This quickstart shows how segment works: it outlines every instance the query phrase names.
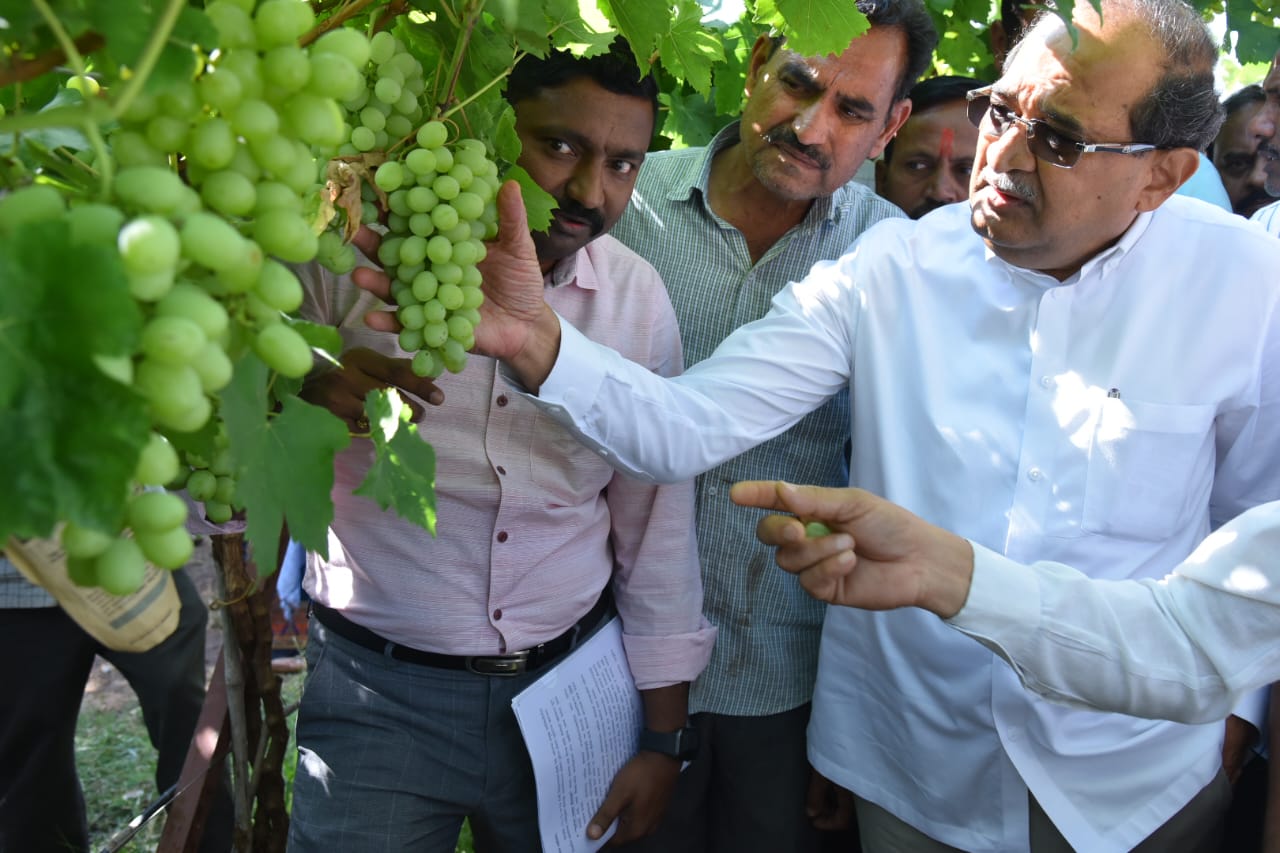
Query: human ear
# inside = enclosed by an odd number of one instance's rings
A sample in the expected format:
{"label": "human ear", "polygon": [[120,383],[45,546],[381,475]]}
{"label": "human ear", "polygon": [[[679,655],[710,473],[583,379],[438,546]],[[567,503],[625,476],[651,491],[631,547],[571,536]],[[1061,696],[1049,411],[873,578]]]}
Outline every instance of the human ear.
{"label": "human ear", "polygon": [[774,44],[773,38],[766,34],[758,37],[753,46],[749,62],[744,89],[748,99],[758,79],[759,72],[772,56],[773,52],[782,48]]}
{"label": "human ear", "polygon": [[878,157],[883,151],[888,142],[894,138],[911,113],[912,103],[908,97],[896,102],[890,107],[885,127],[877,139],[875,144],[869,153],[867,157]]}
{"label": "human ear", "polygon": [[1152,156],[1147,184],[1140,190],[1136,206],[1138,213],[1154,210],[1175,193],[1180,186],[1192,177],[1200,165],[1199,152],[1193,148],[1183,147],[1151,152]]}

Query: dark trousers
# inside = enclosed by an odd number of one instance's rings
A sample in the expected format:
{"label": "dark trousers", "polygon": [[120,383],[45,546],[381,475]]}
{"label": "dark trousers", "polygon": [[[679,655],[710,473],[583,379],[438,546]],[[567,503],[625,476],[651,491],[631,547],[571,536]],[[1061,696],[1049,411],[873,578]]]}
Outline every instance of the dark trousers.
{"label": "dark trousers", "polygon": [[[157,749],[156,785],[162,791],[178,781],[205,695],[205,631],[209,614],[193,583],[181,569],[173,575],[181,603],[179,624],[172,635],[152,650],[142,653],[121,653],[103,648],[59,608],[0,609],[0,851],[67,853],[89,849],[85,806],[76,768],[74,739],[79,708],[94,656],[101,655],[124,675],[137,695],[151,742]],[[202,850],[223,852],[230,848],[231,817],[229,796],[223,788],[209,817]]]}
{"label": "dark trousers", "polygon": [[806,734],[810,704],[778,714],[755,717],[698,713],[691,717],[700,734],[699,754],[682,773],[661,826],[653,835],[617,849],[629,853],[813,853],[826,849],[856,852],[856,836],[819,833],[813,827],[804,809],[811,772],[806,753]]}

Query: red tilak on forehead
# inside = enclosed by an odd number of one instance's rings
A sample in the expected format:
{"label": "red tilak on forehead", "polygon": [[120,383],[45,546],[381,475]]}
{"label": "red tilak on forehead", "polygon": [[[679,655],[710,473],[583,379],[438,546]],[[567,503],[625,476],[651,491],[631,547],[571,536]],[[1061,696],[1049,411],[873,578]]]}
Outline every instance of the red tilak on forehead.
{"label": "red tilak on forehead", "polygon": [[939,161],[944,162],[949,161],[952,155],[954,145],[955,133],[953,129],[949,128],[943,128],[941,138],[939,153]]}

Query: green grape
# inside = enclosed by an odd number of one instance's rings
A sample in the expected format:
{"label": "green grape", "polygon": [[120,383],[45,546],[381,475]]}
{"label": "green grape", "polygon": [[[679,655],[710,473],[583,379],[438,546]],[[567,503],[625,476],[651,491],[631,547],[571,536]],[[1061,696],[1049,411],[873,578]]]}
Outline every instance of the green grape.
{"label": "green grape", "polygon": [[388,77],[383,77],[376,82],[374,89],[374,95],[380,102],[393,105],[398,101],[401,95],[402,89],[401,85],[395,79]]}
{"label": "green grape", "polygon": [[216,491],[216,476],[207,470],[196,470],[191,473],[186,484],[188,493],[192,500],[204,503],[212,499]]}
{"label": "green grape", "polygon": [[254,349],[267,365],[277,372],[289,378],[302,378],[310,371],[313,363],[311,348],[298,332],[285,323],[274,323],[268,325],[259,331],[254,342]]}
{"label": "green grape", "polygon": [[263,48],[294,43],[314,25],[315,17],[308,0],[265,0],[258,7],[254,15],[254,24],[258,45]]}
{"label": "green grape", "polygon": [[387,31],[380,31],[370,38],[370,60],[378,66],[386,62],[399,50],[399,44],[391,32]]}
{"label": "green grape", "polygon": [[253,181],[239,172],[228,170],[213,172],[205,178],[200,188],[202,198],[209,207],[223,215],[238,217],[246,216],[254,211],[257,199]]}
{"label": "green grape", "polygon": [[217,487],[213,498],[214,502],[230,504],[234,503],[234,499],[236,491],[236,481],[232,476],[217,476]]}
{"label": "green grape", "polygon": [[311,92],[324,97],[345,100],[354,96],[364,85],[362,74],[354,64],[340,54],[313,51],[309,58],[310,66],[310,79],[307,85]]}
{"label": "green grape", "polygon": [[413,131],[413,125],[411,121],[403,115],[396,114],[388,116],[386,128],[386,133],[392,138],[398,140],[406,137]]}
{"label": "green grape", "polygon": [[[483,304],[484,298],[483,290],[478,286],[469,286],[464,283],[461,287],[463,294],[463,305],[460,311],[472,310],[477,309]],[[473,322],[473,327],[478,324],[478,317]]]}
{"label": "green grape", "polygon": [[400,263],[413,265],[423,262],[427,255],[428,241],[424,238],[414,235],[404,239],[400,247],[399,259]]}
{"label": "green grape", "polygon": [[356,266],[357,258],[354,248],[344,242],[339,235],[329,230],[320,235],[317,259],[324,267],[339,275],[344,275],[352,271]]}
{"label": "green grape", "polygon": [[262,54],[262,81],[282,93],[296,92],[306,85],[311,76],[311,60],[307,58],[307,52],[296,45],[280,45]]}
{"label": "green grape", "polygon": [[231,125],[226,121],[217,117],[204,119],[193,127],[186,142],[185,153],[191,161],[207,169],[214,170],[223,168],[230,163],[235,153],[236,141]]}
{"label": "green grape", "polygon": [[408,352],[413,352],[422,348],[424,344],[423,329],[411,329],[405,328],[400,331],[398,339],[398,344],[403,351]]}
{"label": "green grape", "polygon": [[416,175],[436,174],[436,156],[432,151],[426,148],[418,147],[410,151],[404,158],[405,166]]}
{"label": "green grape", "polygon": [[205,513],[208,520],[216,524],[221,524],[230,521],[234,514],[232,507],[228,504],[211,501],[204,502]]}
{"label": "green grape", "polygon": [[147,122],[144,132],[147,142],[158,151],[165,152],[176,152],[184,148],[190,127],[188,119],[177,117],[182,114],[166,113],[155,116]]}
{"label": "green grape", "polygon": [[464,242],[472,238],[470,223],[460,221],[452,227],[441,232],[451,243],[456,244]]}
{"label": "green grape", "polygon": [[177,365],[190,364],[203,349],[207,342],[206,336],[198,325],[190,320],[175,316],[157,316],[150,320],[143,328],[140,347],[145,356],[158,362]]}
{"label": "green grape", "polygon": [[146,92],[138,92],[120,117],[122,122],[130,124],[141,124],[148,120],[155,115],[158,109],[158,102],[155,96]]}
{"label": "green grape", "polygon": [[343,117],[337,104],[333,99],[303,92],[291,97],[282,108],[282,113],[293,131],[299,138],[308,143],[318,145],[339,145],[344,139]]}
{"label": "green grape", "polygon": [[361,69],[369,62],[371,50],[369,39],[362,33],[354,29],[342,27],[326,32],[312,46],[312,53],[333,53],[343,56],[355,69]]}
{"label": "green grape", "polygon": [[284,210],[270,210],[259,215],[254,226],[254,238],[266,252],[287,262],[304,263],[314,258],[318,249],[317,236],[301,216]]}
{"label": "green grape", "polygon": [[164,491],[145,491],[133,496],[129,501],[126,510],[127,523],[135,530],[160,531],[183,527],[187,516],[187,508],[185,502],[178,496]]}
{"label": "green grape", "polygon": [[279,129],[279,117],[274,108],[264,101],[257,99],[246,99],[237,105],[231,114],[230,119],[233,130],[247,140],[267,139],[275,136]]}
{"label": "green grape", "polygon": [[233,47],[253,47],[257,41],[252,19],[246,11],[227,0],[215,0],[206,6],[205,13],[210,19],[219,35],[218,43],[224,50]]}
{"label": "green grape", "polygon": [[359,126],[352,129],[350,138],[352,146],[359,152],[366,152],[372,150],[376,144],[376,134],[366,126]]}
{"label": "green grape", "polygon": [[96,578],[102,589],[115,595],[131,594],[140,588],[145,578],[146,568],[145,557],[139,545],[131,539],[117,538],[104,552],[96,557],[94,568]]}
{"label": "green grape", "polygon": [[378,167],[374,175],[374,183],[385,192],[391,192],[403,185],[403,170],[400,163],[395,161],[386,161]]}
{"label": "green grape", "polygon": [[478,241],[467,239],[452,246],[452,258],[453,262],[463,267],[476,264],[481,258],[481,252],[484,245]]}
{"label": "green grape", "polygon": [[399,255],[400,247],[405,238],[401,237],[392,237],[390,238],[384,238],[377,251],[378,259],[381,265],[388,268],[399,264]]}
{"label": "green grape", "polygon": [[8,230],[26,223],[45,221],[59,218],[65,213],[65,205],[62,195],[50,185],[34,184],[16,190],[0,198],[0,230]]}
{"label": "green grape", "polygon": [[439,197],[431,188],[424,186],[414,186],[406,192],[405,200],[410,210],[416,213],[429,213],[439,202]]}
{"label": "green grape", "polygon": [[448,327],[447,323],[441,322],[425,324],[421,330],[422,341],[425,346],[432,348],[438,348],[443,345],[449,336]]}
{"label": "green grape", "polygon": [[110,140],[112,151],[118,165],[125,168],[139,166],[167,167],[168,160],[167,155],[154,148],[142,133],[130,130],[121,130],[112,135]]}
{"label": "green grape", "polygon": [[418,131],[416,140],[419,147],[425,149],[440,149],[448,139],[448,127],[442,122],[433,120],[423,125]]}
{"label": "green grape", "polygon": [[424,301],[423,306],[424,316],[427,323],[438,323],[444,321],[447,315],[447,309],[442,305],[438,299],[433,297]]}
{"label": "green grape", "polygon": [[207,393],[214,393],[226,387],[232,379],[234,368],[225,351],[215,342],[209,341],[190,365],[198,375],[202,389]]}
{"label": "green grape", "polygon": [[437,291],[436,298],[447,311],[453,311],[462,307],[463,301],[463,296],[462,289],[455,283],[442,282]]}
{"label": "green grape", "polygon": [[[390,232],[397,233],[401,233],[414,230],[409,226],[410,219],[393,212],[389,212],[386,217],[386,224]],[[414,216],[419,216],[422,214],[414,214]],[[419,236],[425,236],[420,233]]]}
{"label": "green grape", "polygon": [[289,167],[279,176],[279,180],[299,195],[309,195],[316,189],[319,174],[317,162],[306,146],[299,143],[296,147],[296,154]]}
{"label": "green grape", "polygon": [[471,169],[465,165],[455,161],[453,167],[448,174],[457,184],[460,190],[465,190],[474,182],[474,176]]}
{"label": "green grape", "polygon": [[407,329],[421,329],[425,322],[421,305],[417,304],[412,304],[400,309],[397,313],[398,318],[402,326]]}
{"label": "green grape", "polygon": [[453,245],[446,236],[438,235],[432,237],[427,241],[426,254],[434,265],[444,264],[450,261],[453,255],[454,249]]}
{"label": "green grape", "polygon": [[805,524],[805,533],[808,538],[815,538],[830,535],[832,531],[827,525],[819,521],[811,521]]}
{"label": "green grape", "polygon": [[229,222],[211,213],[199,212],[188,216],[181,228],[180,235],[182,255],[212,270],[227,269],[247,252],[246,241]]}
{"label": "green grape", "polygon": [[371,107],[365,107],[360,111],[358,115],[361,125],[374,134],[378,131],[385,129],[386,117],[382,112],[375,108]]}
{"label": "green grape", "polygon": [[448,173],[453,167],[453,155],[450,149],[446,147],[442,147],[435,150],[437,161],[437,171],[441,173]]}
{"label": "green grape", "polygon": [[84,559],[96,557],[105,551],[116,539],[115,535],[79,525],[74,522],[69,522],[63,526],[60,536],[60,542],[63,549],[69,557]]}
{"label": "green grape", "polygon": [[276,135],[249,140],[249,149],[255,161],[267,172],[273,175],[278,176],[286,172],[294,162],[296,151],[290,139]]}
{"label": "green grape", "polygon": [[[428,213],[414,213],[407,221],[407,229],[415,235],[425,237],[431,236],[435,230],[435,224]],[[403,231],[403,228],[399,229],[392,227],[392,231]]]}
{"label": "green grape", "polygon": [[460,373],[465,368],[466,360],[466,350],[460,342],[450,339],[444,343],[441,354],[445,369],[452,373]]}
{"label": "green grape", "polygon": [[178,282],[155,306],[156,316],[180,317],[191,321],[198,325],[209,341],[219,339],[227,331],[229,320],[227,312],[224,306],[199,286],[185,282]]}
{"label": "green grape", "polygon": [[216,69],[203,75],[198,82],[198,89],[203,100],[221,113],[226,113],[234,108],[238,104],[243,96],[243,87],[238,76],[232,72]]}
{"label": "green grape", "polygon": [[285,184],[277,182],[264,182],[257,185],[255,212],[259,215],[271,210],[283,210],[294,213],[302,213],[302,202],[297,193]]}
{"label": "green grape", "polygon": [[134,479],[141,484],[160,486],[172,481],[179,474],[180,464],[177,452],[166,438],[158,433],[152,432],[149,437],[148,442],[142,449],[134,474]]}
{"label": "green grape", "polygon": [[431,271],[424,271],[416,274],[411,284],[411,290],[415,298],[420,302],[425,303],[434,298],[438,288],[438,281]]}
{"label": "green grape", "polygon": [[126,271],[126,275],[130,293],[135,299],[146,302],[152,302],[163,298],[171,289],[174,283],[174,273],[171,268],[153,273],[138,273]]}
{"label": "green grape", "polygon": [[457,226],[460,220],[457,211],[451,204],[445,203],[440,203],[433,208],[430,215],[438,231],[447,231]]}
{"label": "green grape", "polygon": [[151,274],[174,270],[181,253],[181,246],[177,230],[166,220],[160,217],[148,215],[130,221],[120,229],[117,239],[117,247],[127,270],[134,273]]}
{"label": "green grape", "polygon": [[[275,310],[286,313],[292,313],[300,307],[304,298],[303,288],[294,272],[284,265],[276,261],[268,259],[264,264],[254,292],[268,305]],[[325,231],[325,235],[333,234],[340,242],[340,237],[332,232]]]}
{"label": "green grape", "polygon": [[194,541],[183,525],[163,530],[136,530],[134,537],[147,561],[158,567],[170,570],[175,570],[185,565],[191,558],[194,552]]}
{"label": "green grape", "polygon": [[478,194],[468,191],[458,193],[451,203],[461,219],[468,222],[480,219],[483,214],[484,206],[484,201]]}
{"label": "green grape", "polygon": [[205,395],[198,375],[191,367],[167,364],[144,358],[136,367],[134,385],[148,401],[153,417],[160,423],[182,432],[189,432],[202,426],[211,412],[211,406]]}
{"label": "green grape", "polygon": [[411,368],[415,375],[421,377],[434,378],[438,376],[443,369],[443,367],[428,350],[419,350],[414,355],[411,362]]}
{"label": "green grape", "polygon": [[393,285],[393,299],[398,307],[406,307],[410,305],[416,304],[417,300],[412,293],[412,288],[406,283],[398,281]]}
{"label": "green grape", "polygon": [[101,86],[96,79],[87,75],[74,75],[68,79],[66,84],[67,88],[77,91],[86,99],[97,96],[101,89]]}
{"label": "green grape", "polygon": [[[384,78],[393,80],[402,88],[405,81],[405,76],[404,72],[389,61],[379,65],[374,70],[375,81]],[[393,105],[395,102],[387,102]]]}
{"label": "green grape", "polygon": [[474,308],[463,307],[455,312],[458,316],[466,317],[472,324],[473,329],[479,325],[481,319],[478,311]]}
{"label": "green grape", "polygon": [[473,335],[473,325],[467,318],[459,314],[455,314],[450,316],[447,322],[448,334],[449,338],[460,342],[468,340]]}
{"label": "green grape", "polygon": [[[178,210],[184,203],[184,198],[188,189],[177,174],[167,168],[152,166],[133,166],[117,172],[112,188],[117,198],[127,207],[160,213],[171,213]],[[0,226],[3,225],[3,201],[0,201]],[[17,196],[16,192],[6,198],[11,199]]]}
{"label": "green grape", "polygon": [[411,216],[414,212],[408,203],[408,190],[398,189],[390,192],[387,198],[387,205],[390,211],[407,218]]}

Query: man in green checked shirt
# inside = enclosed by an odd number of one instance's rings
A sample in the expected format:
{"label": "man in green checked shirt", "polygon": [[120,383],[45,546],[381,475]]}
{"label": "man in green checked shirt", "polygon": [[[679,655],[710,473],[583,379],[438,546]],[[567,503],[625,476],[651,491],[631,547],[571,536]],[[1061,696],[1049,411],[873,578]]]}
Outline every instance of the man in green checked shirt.
{"label": "man in green checked shirt", "polygon": [[[872,27],[838,56],[805,57],[787,49],[779,38],[763,37],[754,45],[747,80],[747,101],[740,119],[721,130],[708,147],[650,154],[642,168],[630,206],[612,234],[659,269],[679,318],[687,366],[705,359],[734,328],[765,315],[776,292],[805,275],[815,262],[838,257],[866,227],[902,211],[851,179],[869,157],[878,156],[911,112],[907,93],[928,64],[938,36],[920,0],[862,1],[858,3]],[[819,778],[806,814],[810,776],[805,737],[816,670],[824,606],[806,596],[793,577],[774,570],[772,553],[754,537],[758,513],[729,503],[728,486],[737,480],[766,478],[840,486],[847,484],[848,396],[846,391],[775,439],[699,477],[697,527],[707,618],[720,629],[710,664],[691,689],[689,710],[702,738],[699,756],[684,773],[660,831],[626,849],[648,851],[722,851],[736,853],[817,850],[819,828],[839,824],[821,795],[830,789]]]}

